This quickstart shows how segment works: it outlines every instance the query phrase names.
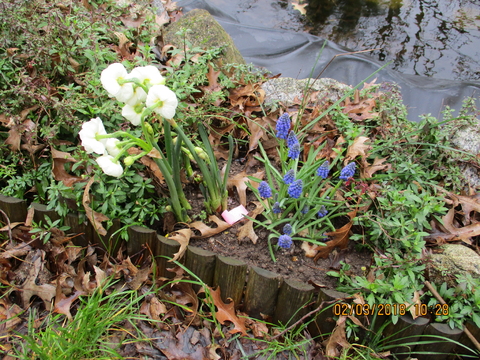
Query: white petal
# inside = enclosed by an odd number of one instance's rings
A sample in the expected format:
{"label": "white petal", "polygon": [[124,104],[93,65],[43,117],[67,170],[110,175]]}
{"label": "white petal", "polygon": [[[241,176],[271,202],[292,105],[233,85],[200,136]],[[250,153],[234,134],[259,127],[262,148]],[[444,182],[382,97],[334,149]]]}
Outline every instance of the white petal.
{"label": "white petal", "polygon": [[147,96],[147,93],[141,87],[137,87],[134,91],[132,96],[126,103],[132,106],[135,106],[139,104],[144,102]]}
{"label": "white petal", "polygon": [[134,92],[132,83],[126,83],[121,86],[119,91],[114,95],[118,101],[125,103],[129,101],[133,96]]}
{"label": "white petal", "polygon": [[96,160],[98,164],[101,168],[105,174],[115,177],[120,177],[123,173],[123,169],[120,163],[118,162],[113,162],[113,157],[109,155],[105,155],[98,157]]}
{"label": "white petal", "polygon": [[102,71],[101,76],[101,82],[105,90],[113,97],[120,91],[121,86],[118,82],[119,79],[123,79],[127,77],[128,73],[125,67],[120,63],[115,63],[110,65]]}
{"label": "white petal", "polygon": [[141,113],[136,112],[134,107],[127,104],[126,103],[122,109],[122,116],[123,116],[134,125],[136,126],[140,125],[141,119]]}
{"label": "white petal", "polygon": [[109,155],[114,156],[118,155],[119,154],[121,150],[117,145],[120,141],[116,138],[108,138],[107,140],[106,138],[106,142],[105,146],[107,151]]}
{"label": "white petal", "polygon": [[95,139],[96,134],[103,135],[107,134],[101,119],[97,117],[87,122],[82,125],[82,130],[78,133],[82,141],[82,145],[87,153],[91,153],[94,152],[98,154],[103,154],[105,151],[105,139],[99,140]]}
{"label": "white petal", "polygon": [[155,66],[149,65],[150,66],[137,67],[133,69],[129,76],[132,78],[137,78],[141,82],[148,86],[159,85],[165,85],[165,78],[161,75],[159,70]]}
{"label": "white petal", "polygon": [[178,106],[178,100],[175,93],[167,87],[163,85],[153,85],[149,90],[147,96],[146,103],[147,107],[153,106],[160,101],[162,103],[154,111],[160,115],[168,119],[172,119],[175,114],[176,107]]}
{"label": "white petal", "polygon": [[165,103],[164,104],[162,107],[156,109],[155,111],[160,115],[166,119],[171,119],[175,116],[177,104],[173,105]]}

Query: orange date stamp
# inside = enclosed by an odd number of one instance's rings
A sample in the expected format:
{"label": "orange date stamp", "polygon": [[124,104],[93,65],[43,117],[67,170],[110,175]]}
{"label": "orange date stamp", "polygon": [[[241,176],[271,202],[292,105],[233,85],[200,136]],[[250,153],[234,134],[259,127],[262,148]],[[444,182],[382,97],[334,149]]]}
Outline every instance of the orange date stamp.
{"label": "orange date stamp", "polygon": [[448,304],[437,304],[433,305],[419,304],[413,304],[413,305],[389,303],[385,304],[375,304],[371,305],[367,304],[354,304],[336,303],[333,307],[333,314],[337,316],[362,316],[360,315],[371,316],[375,315],[384,316],[382,315],[391,316],[401,316],[409,312],[417,316],[424,316],[428,315],[443,316],[449,315],[449,308]]}

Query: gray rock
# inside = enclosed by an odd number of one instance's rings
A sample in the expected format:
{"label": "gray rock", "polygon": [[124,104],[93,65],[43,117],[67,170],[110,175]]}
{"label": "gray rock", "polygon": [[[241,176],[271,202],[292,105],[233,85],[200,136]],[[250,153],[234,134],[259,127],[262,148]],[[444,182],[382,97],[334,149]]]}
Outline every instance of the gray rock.
{"label": "gray rock", "polygon": [[[452,136],[450,140],[456,147],[460,149],[470,153],[476,157],[480,152],[480,121],[477,119],[476,123],[471,126],[466,126],[462,127],[455,132]],[[468,183],[470,187],[476,189],[480,188],[480,175],[478,171],[475,167],[468,165],[462,165],[462,169],[465,179]]]}
{"label": "gray rock", "polygon": [[315,96],[318,104],[333,103],[339,100],[348,91],[352,89],[352,87],[341,83],[333,79],[327,78],[321,78],[314,81],[311,79],[300,79],[302,80],[286,77],[281,77],[279,78],[271,79],[261,85],[265,93],[265,105],[269,106],[276,102],[280,102],[285,106],[290,106],[294,104],[296,97],[300,102],[306,93],[308,97],[314,92],[319,91]]}
{"label": "gray rock", "polygon": [[453,287],[457,285],[456,280],[456,275],[465,276],[466,272],[470,274],[475,278],[480,278],[480,255],[466,246],[458,244],[447,244],[440,247],[443,252],[441,253],[436,253],[431,255],[431,260],[429,264],[429,268],[430,280],[438,285],[442,285],[445,281],[449,287]]}
{"label": "gray rock", "polygon": [[186,33],[185,40],[191,43],[193,47],[199,47],[205,49],[209,49],[213,47],[226,46],[223,52],[222,60],[224,64],[246,64],[244,59],[234,44],[230,36],[214,18],[208,11],[201,9],[194,9],[186,14],[176,22],[168,26],[164,34],[164,40],[166,44],[171,44],[179,48],[184,48],[184,38],[176,34],[179,30],[188,29],[192,31]]}

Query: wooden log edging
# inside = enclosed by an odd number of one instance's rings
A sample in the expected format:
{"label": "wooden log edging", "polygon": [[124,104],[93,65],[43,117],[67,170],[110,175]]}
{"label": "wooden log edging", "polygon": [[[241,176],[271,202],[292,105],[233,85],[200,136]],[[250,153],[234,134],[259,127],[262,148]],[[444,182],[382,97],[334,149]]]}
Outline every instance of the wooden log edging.
{"label": "wooden log edging", "polygon": [[[254,318],[262,319],[264,315],[270,316],[275,323],[293,324],[310,310],[317,308],[323,302],[330,302],[336,299],[343,302],[349,295],[330,289],[321,289],[316,293],[311,285],[290,279],[284,279],[278,274],[253,266],[249,266],[242,261],[228,257],[221,256],[193,246],[188,246],[183,262],[185,266],[209,286],[220,286],[222,298],[225,302],[232,298],[237,309],[241,304],[246,312]],[[401,345],[406,342],[402,338],[409,337],[408,342],[420,341],[422,335],[437,335],[457,340],[468,347],[473,348],[469,339],[462,330],[450,329],[446,324],[432,323],[424,316],[414,319],[408,314],[402,316],[396,325],[390,324],[383,330],[383,335],[390,337],[391,345],[398,339],[398,345],[391,353],[401,353],[407,351],[421,359],[429,360],[434,358],[420,353],[430,351],[429,344],[418,345],[409,349]],[[159,276],[171,278],[176,274],[166,269],[175,267],[175,263],[167,261],[181,248],[177,242],[159,235],[154,230],[139,226],[132,226],[128,231],[130,239],[125,245],[129,256],[152,255],[156,260]],[[72,231],[81,235],[71,239],[75,245],[85,247],[91,244],[99,244],[102,248],[118,251],[120,244],[118,233],[120,222],[116,220],[105,236],[99,236],[88,221],[80,222],[78,215],[71,213],[64,218],[64,224],[70,226]],[[27,215],[27,203],[23,200],[0,195],[0,209],[5,212],[11,222],[24,222]],[[325,335],[331,332],[336,324],[332,317],[337,315],[330,306],[323,309],[310,324],[309,329],[313,336]],[[34,210],[34,222],[44,222],[47,215],[52,221],[61,218],[52,210],[48,210],[44,204],[31,203]],[[452,352],[455,347],[453,343],[445,343],[442,348],[435,344],[434,351]],[[466,327],[476,338],[480,337],[480,329],[472,323],[467,323]],[[440,360],[448,358],[435,355],[434,359]],[[457,346],[457,350],[462,351],[461,347]]]}

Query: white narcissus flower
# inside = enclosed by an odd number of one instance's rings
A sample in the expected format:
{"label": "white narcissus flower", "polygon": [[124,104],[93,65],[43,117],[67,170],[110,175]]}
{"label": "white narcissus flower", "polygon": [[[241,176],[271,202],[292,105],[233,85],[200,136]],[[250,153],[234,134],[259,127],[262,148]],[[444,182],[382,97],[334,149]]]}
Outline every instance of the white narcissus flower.
{"label": "white narcissus flower", "polygon": [[126,103],[122,109],[122,116],[123,116],[134,125],[136,126],[140,125],[141,121],[141,117],[143,110],[143,108],[139,108],[142,111],[139,113],[136,112],[137,107],[132,106]]}
{"label": "white narcissus flower", "polygon": [[101,155],[105,153],[105,147],[106,139],[97,140],[95,135],[106,135],[107,133],[104,127],[102,120],[98,117],[87,122],[82,125],[82,130],[78,133],[82,141],[82,145],[87,153],[92,153],[94,152]]}
{"label": "white narcissus flower", "polygon": [[122,102],[126,102],[133,96],[134,92],[132,83],[121,84],[117,81],[121,80],[128,79],[128,73],[125,67],[120,63],[115,63],[110,65],[102,71],[100,80],[104,88],[109,94],[111,96]]}
{"label": "white narcissus flower", "polygon": [[163,85],[153,85],[149,90],[146,101],[146,106],[150,107],[158,104],[154,111],[158,114],[167,119],[171,119],[174,117],[177,105],[178,105],[178,100],[175,93],[167,87]]}
{"label": "white narcissus flower", "polygon": [[125,103],[131,106],[135,106],[144,102],[147,96],[147,94],[143,89],[143,88],[137,86],[134,90],[132,95]]}
{"label": "white narcissus flower", "polygon": [[130,78],[136,78],[148,87],[155,85],[165,85],[165,78],[161,75],[159,70],[154,66],[150,65],[148,66],[138,67],[134,68],[130,74]]}
{"label": "white narcissus flower", "polygon": [[107,138],[106,141],[105,146],[107,151],[109,155],[113,156],[117,156],[121,151],[121,150],[117,145],[120,141],[116,138]]}
{"label": "white narcissus flower", "polygon": [[114,157],[113,157],[109,155],[102,155],[96,159],[97,162],[105,174],[115,177],[120,177],[123,173],[123,168],[121,165],[118,161],[114,162]]}

